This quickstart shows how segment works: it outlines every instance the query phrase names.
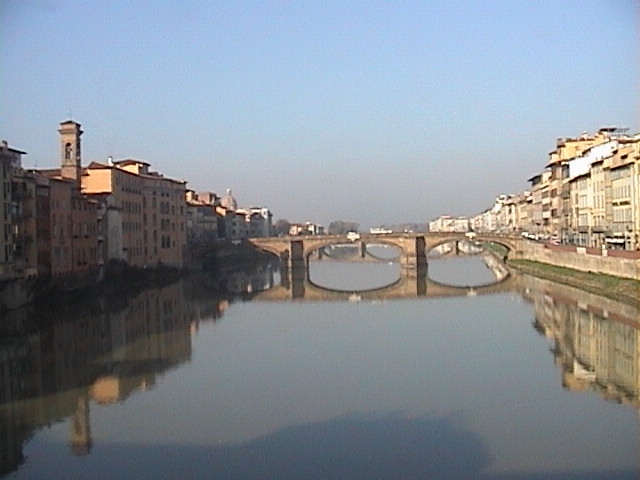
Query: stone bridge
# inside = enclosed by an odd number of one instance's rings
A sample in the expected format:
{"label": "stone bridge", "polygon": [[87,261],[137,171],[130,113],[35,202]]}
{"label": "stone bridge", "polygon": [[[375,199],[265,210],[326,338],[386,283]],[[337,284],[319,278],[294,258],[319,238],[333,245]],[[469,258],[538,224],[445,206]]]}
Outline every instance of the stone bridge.
{"label": "stone bridge", "polygon": [[252,299],[266,301],[298,300],[319,301],[380,301],[396,299],[421,297],[432,298],[462,296],[472,296],[501,293],[515,290],[516,277],[508,273],[495,283],[485,285],[469,287],[448,285],[436,282],[428,278],[426,265],[422,265],[416,269],[401,269],[400,278],[392,284],[375,289],[355,291],[336,290],[323,287],[312,282],[309,278],[308,269],[304,268],[290,269],[283,269],[280,285],[256,294]]}
{"label": "stone bridge", "polygon": [[508,249],[508,258],[518,258],[523,255],[524,239],[518,236],[486,233],[452,233],[400,233],[378,234],[342,235],[292,236],[261,238],[251,238],[246,240],[256,247],[274,254],[280,258],[288,266],[294,268],[307,266],[310,255],[318,250],[331,245],[356,242],[387,245],[398,248],[401,252],[400,261],[404,268],[415,268],[426,263],[426,256],[429,251],[441,244],[461,240],[480,242],[488,242],[502,245]]}

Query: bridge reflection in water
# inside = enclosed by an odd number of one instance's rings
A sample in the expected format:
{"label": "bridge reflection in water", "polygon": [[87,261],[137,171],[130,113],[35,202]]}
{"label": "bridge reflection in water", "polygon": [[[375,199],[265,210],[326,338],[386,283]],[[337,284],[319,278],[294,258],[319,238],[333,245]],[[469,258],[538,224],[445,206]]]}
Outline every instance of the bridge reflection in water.
{"label": "bridge reflection in water", "polygon": [[497,281],[490,284],[475,286],[461,286],[447,285],[433,280],[428,277],[428,264],[422,264],[415,268],[401,268],[399,278],[394,282],[386,286],[372,289],[360,290],[339,290],[321,286],[311,280],[308,266],[300,266],[295,268],[282,267],[280,284],[270,289],[256,294],[253,298],[257,300],[271,300],[278,301],[291,299],[295,300],[328,301],[383,300],[424,297],[429,298],[471,296],[501,293],[515,290],[515,276],[511,275],[507,267],[490,256],[486,256],[487,265],[494,271]]}

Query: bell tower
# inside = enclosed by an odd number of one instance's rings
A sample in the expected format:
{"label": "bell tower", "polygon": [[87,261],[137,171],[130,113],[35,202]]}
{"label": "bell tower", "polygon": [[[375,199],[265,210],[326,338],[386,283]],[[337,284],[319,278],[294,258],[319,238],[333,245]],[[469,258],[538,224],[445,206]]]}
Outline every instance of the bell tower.
{"label": "bell tower", "polygon": [[81,173],[81,136],[83,132],[80,124],[71,120],[69,120],[61,123],[58,131],[60,135],[61,169],[61,177],[74,179],[80,187]]}

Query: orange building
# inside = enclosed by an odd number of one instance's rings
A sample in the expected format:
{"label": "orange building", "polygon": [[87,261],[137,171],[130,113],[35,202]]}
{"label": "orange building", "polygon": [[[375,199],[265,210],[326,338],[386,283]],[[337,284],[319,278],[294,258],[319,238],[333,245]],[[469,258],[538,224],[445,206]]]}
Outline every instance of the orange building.
{"label": "orange building", "polygon": [[82,183],[82,193],[93,196],[104,203],[105,209],[102,219],[105,242],[104,257],[111,261],[121,261],[131,266],[138,267],[164,265],[180,268],[183,266],[183,250],[186,243],[186,182],[168,178],[149,170],[149,164],[143,161],[127,159],[107,164],[93,162],[83,170]]}
{"label": "orange building", "polygon": [[36,218],[38,237],[37,245],[38,257],[38,274],[42,279],[49,277],[53,286],[65,289],[72,289],[94,283],[98,279],[99,267],[97,223],[97,202],[81,194],[75,180],[60,177],[51,171],[47,172],[33,172],[36,182],[36,192],[38,211]]}
{"label": "orange building", "polygon": [[60,124],[61,177],[77,180],[82,193],[97,202],[97,225],[99,241],[99,257],[102,263],[124,264],[135,267],[164,265],[179,268],[183,267],[183,252],[186,242],[186,182],[165,177],[159,173],[151,171],[149,163],[140,160],[128,159],[117,161],[110,160],[106,163],[93,162],[84,169],[81,165],[81,125],[73,121],[67,121]]}

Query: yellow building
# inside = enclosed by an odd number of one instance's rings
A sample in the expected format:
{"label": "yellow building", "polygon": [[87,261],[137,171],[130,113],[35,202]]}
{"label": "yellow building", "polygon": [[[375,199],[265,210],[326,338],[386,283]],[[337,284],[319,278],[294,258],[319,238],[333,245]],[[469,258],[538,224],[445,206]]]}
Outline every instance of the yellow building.
{"label": "yellow building", "polygon": [[608,234],[605,241],[608,248],[618,248],[628,250],[640,250],[640,209],[638,188],[640,188],[639,154],[640,134],[631,139],[620,140],[617,150],[604,163],[605,179],[605,190],[610,193],[605,197],[609,208],[607,214]]}
{"label": "yellow building", "polygon": [[102,219],[102,227],[105,234],[105,257],[112,261],[122,261],[131,266],[140,267],[162,265],[180,268],[183,266],[183,250],[186,243],[186,204],[185,200],[186,182],[165,177],[149,170],[149,164],[139,160],[128,159],[105,164],[94,162],[83,170],[82,185],[83,193],[96,196],[104,202],[105,208]]}
{"label": "yellow building", "polygon": [[571,160],[581,156],[592,147],[609,142],[618,130],[614,127],[603,127],[594,135],[589,135],[585,132],[580,137],[572,138],[558,138],[556,148],[550,152],[547,168],[550,172],[549,189],[548,195],[549,199],[548,231],[565,241],[569,241],[574,233],[576,227],[575,212],[572,208],[573,201],[572,196],[572,188],[576,184],[571,182],[571,178],[567,178],[567,165]]}

